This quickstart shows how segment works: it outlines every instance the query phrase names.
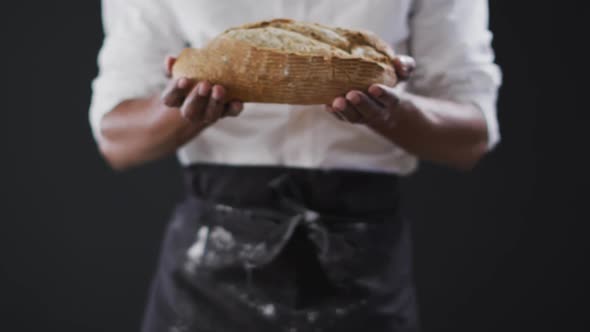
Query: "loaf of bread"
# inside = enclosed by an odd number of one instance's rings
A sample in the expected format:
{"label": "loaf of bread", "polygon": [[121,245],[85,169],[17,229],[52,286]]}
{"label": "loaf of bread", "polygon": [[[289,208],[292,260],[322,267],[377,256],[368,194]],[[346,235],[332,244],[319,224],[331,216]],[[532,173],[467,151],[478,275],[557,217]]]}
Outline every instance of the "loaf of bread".
{"label": "loaf of bread", "polygon": [[373,82],[393,86],[397,80],[392,63],[394,53],[388,44],[370,32],[328,27],[319,24],[300,22],[284,19],[275,20],[253,23],[227,30],[200,49],[188,48],[182,51],[173,68],[173,76],[207,81],[224,86],[227,90],[228,98],[248,102],[294,104],[329,104],[335,97],[343,95],[352,89],[366,90]]}

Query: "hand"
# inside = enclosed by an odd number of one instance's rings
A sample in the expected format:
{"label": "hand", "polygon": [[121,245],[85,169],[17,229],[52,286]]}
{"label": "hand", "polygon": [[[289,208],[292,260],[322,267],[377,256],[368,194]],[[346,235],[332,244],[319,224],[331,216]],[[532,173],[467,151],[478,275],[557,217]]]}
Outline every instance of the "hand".
{"label": "hand", "polygon": [[[332,104],[327,106],[327,111],[334,115],[340,120],[352,123],[360,123],[372,126],[384,126],[391,127],[397,124],[399,117],[397,113],[400,103],[400,97],[396,94],[392,88],[378,84],[371,85],[366,93],[356,90],[349,91],[344,97],[337,97]],[[415,67],[415,63],[414,59],[408,56],[399,56],[394,59],[393,63],[397,76],[402,81],[407,80],[411,75]]]}
{"label": "hand", "polygon": [[[350,91],[344,96],[336,98],[326,109],[343,121],[364,124],[399,147],[418,158],[448,165],[461,170],[470,170],[488,150],[488,136],[486,119],[478,107],[470,103],[464,103],[438,98],[415,95],[407,92],[399,92],[390,87],[374,83],[364,92],[356,90]],[[400,79],[408,79],[413,68],[413,60],[408,61],[400,56],[395,65]]]}
{"label": "hand", "polygon": [[[239,101],[230,101],[226,99],[226,91],[224,87],[219,85],[212,85],[206,81],[201,81],[197,82],[193,80],[185,78],[180,78],[171,80],[162,94],[162,101],[167,107],[179,108],[182,116],[198,126],[206,126],[211,124],[224,117],[230,116],[234,117],[239,115],[243,109],[243,103]],[[165,68],[167,76],[171,77],[172,68],[177,58],[171,57],[167,57],[165,61]]]}

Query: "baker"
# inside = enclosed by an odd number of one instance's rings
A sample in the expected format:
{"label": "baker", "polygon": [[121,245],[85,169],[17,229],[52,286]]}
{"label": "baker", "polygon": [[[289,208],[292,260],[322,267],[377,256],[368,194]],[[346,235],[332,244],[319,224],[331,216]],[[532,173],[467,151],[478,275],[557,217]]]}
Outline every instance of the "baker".
{"label": "baker", "polygon": [[[418,308],[413,283],[409,225],[399,209],[399,178],[415,172],[420,158],[468,171],[500,140],[495,106],[501,74],[494,61],[486,0],[364,0],[277,1],[273,0],[209,1],[103,0],[104,43],[99,55],[99,76],[94,80],[90,116],[93,133],[103,156],[114,169],[123,170],[176,153],[185,173],[186,197],[178,206],[166,232],[143,323],[143,332],[182,331],[418,331]],[[328,106],[247,103],[229,98],[226,87],[188,78],[170,78],[175,58],[186,46],[200,47],[231,26],[278,17],[372,31],[390,44],[399,56],[391,60],[399,78],[408,80],[393,87],[376,84],[336,96]]]}

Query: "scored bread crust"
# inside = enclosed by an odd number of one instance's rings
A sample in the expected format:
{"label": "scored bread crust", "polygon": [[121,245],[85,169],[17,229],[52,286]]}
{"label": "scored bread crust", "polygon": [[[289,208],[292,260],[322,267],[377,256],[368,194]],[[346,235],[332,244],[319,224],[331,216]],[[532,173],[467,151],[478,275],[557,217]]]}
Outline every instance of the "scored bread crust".
{"label": "scored bread crust", "polygon": [[395,86],[397,79],[392,63],[395,54],[388,44],[370,32],[327,27],[319,24],[300,22],[284,19],[276,19],[248,24],[227,30],[201,49],[189,48],[183,50],[173,67],[173,78],[185,77],[197,80],[206,80],[214,84],[220,84],[226,88],[228,100],[240,100],[246,102],[293,104],[330,104],[334,98],[354,89],[365,90],[373,83]]}

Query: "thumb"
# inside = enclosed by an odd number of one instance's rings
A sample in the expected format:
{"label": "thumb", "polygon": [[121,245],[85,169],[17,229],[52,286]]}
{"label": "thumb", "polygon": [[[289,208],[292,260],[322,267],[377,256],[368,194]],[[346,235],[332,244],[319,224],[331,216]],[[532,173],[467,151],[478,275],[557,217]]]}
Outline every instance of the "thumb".
{"label": "thumb", "polygon": [[405,80],[409,79],[416,66],[416,62],[412,57],[405,55],[400,55],[393,58],[393,63],[396,73],[401,80]]}
{"label": "thumb", "polygon": [[172,75],[172,69],[177,59],[176,57],[172,56],[166,56],[164,63],[164,67],[166,75],[169,79]]}

